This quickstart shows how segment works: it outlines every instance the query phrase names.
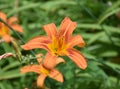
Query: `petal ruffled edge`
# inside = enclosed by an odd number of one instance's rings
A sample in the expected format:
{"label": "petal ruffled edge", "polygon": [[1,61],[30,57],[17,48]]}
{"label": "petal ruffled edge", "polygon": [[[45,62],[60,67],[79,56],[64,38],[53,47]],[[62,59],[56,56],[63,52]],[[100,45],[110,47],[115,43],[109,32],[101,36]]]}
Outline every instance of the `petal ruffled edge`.
{"label": "petal ruffled edge", "polygon": [[58,57],[56,60],[56,65],[58,65],[60,63],[65,63],[65,60],[62,58]]}
{"label": "petal ruffled edge", "polygon": [[10,26],[16,31],[20,33],[23,33],[23,29],[20,25],[14,24]]}
{"label": "petal ruffled edge", "polygon": [[45,25],[41,28],[43,28],[47,35],[51,38],[55,37],[57,33],[57,29],[55,24],[53,23]]}
{"label": "petal ruffled edge", "polygon": [[72,34],[72,33],[76,27],[76,22],[72,22],[70,18],[69,17],[65,17],[63,21],[61,23],[59,31],[59,36],[61,36],[61,35],[66,37],[67,40]]}
{"label": "petal ruffled edge", "polygon": [[86,69],[87,65],[86,59],[84,57],[80,52],[74,49],[68,49],[68,53],[67,56],[71,58],[71,59],[76,65],[82,69]]}
{"label": "petal ruffled edge", "polygon": [[55,79],[53,80],[57,80],[57,81],[62,83],[64,80],[63,76],[58,70],[54,69],[53,69],[48,76],[51,78]]}
{"label": "petal ruffled edge", "polygon": [[73,37],[72,36],[68,43],[69,47],[71,47],[71,48],[77,45],[77,46],[82,47],[86,46],[85,45],[85,43],[83,39],[80,35],[77,35]]}
{"label": "petal ruffled edge", "polygon": [[33,72],[40,74],[41,72],[40,73],[41,65],[28,65],[23,67],[20,69],[21,74],[22,73]]}
{"label": "petal ruffled edge", "polygon": [[51,42],[51,40],[47,37],[42,36],[38,36],[38,37],[33,38],[25,44],[21,46],[24,50],[29,50],[37,48],[42,48],[46,50],[48,50],[47,44]]}

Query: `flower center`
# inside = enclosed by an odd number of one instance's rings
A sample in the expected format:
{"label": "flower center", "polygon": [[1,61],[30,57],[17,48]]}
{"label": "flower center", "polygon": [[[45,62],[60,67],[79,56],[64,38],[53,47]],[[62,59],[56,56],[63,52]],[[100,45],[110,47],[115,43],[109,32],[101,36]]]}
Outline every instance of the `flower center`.
{"label": "flower center", "polygon": [[7,27],[0,23],[0,36],[2,36],[8,34],[9,34],[9,29]]}
{"label": "flower center", "polygon": [[52,39],[52,43],[48,44],[48,47],[53,54],[57,55],[61,55],[61,56],[66,54],[67,50],[66,52],[67,46],[67,44],[65,44],[65,38],[63,37],[59,37],[57,38],[58,37]]}
{"label": "flower center", "polygon": [[50,71],[42,66],[40,70],[41,73],[44,74],[48,75],[50,72]]}

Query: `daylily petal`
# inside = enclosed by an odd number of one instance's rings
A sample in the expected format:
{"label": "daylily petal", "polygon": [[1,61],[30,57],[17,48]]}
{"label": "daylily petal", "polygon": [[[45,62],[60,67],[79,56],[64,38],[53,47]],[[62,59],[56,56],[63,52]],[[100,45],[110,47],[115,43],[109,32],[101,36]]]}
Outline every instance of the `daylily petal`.
{"label": "daylily petal", "polygon": [[11,40],[11,36],[6,34],[7,35],[3,35],[2,38],[5,42],[9,43]]}
{"label": "daylily petal", "polygon": [[0,38],[1,36],[3,40],[8,43],[10,42],[11,38],[9,34],[9,29],[2,23],[0,23]]}
{"label": "daylily petal", "polygon": [[47,34],[50,38],[54,37],[56,35],[57,31],[56,27],[54,23],[49,24],[45,25],[44,24],[43,28]]}
{"label": "daylily petal", "polygon": [[27,42],[26,44],[21,46],[24,50],[30,50],[36,48],[42,48],[46,50],[48,50],[47,45],[47,44],[51,42],[51,40],[47,37],[41,36],[43,37],[40,36],[38,37],[36,37]]}
{"label": "daylily petal", "polygon": [[43,58],[40,58],[44,55],[42,54],[38,54],[36,55],[38,63],[40,64],[42,62]]}
{"label": "daylily petal", "polygon": [[75,62],[76,65],[81,68],[84,69],[87,67],[87,63],[85,59],[82,54],[78,51],[74,49],[68,49],[68,53],[67,56],[70,57],[73,62]]}
{"label": "daylily petal", "polygon": [[39,75],[41,72],[40,73],[41,65],[28,65],[23,67],[20,69],[20,71],[21,73],[34,72],[38,73]]}
{"label": "daylily petal", "polygon": [[52,55],[52,54],[48,52],[46,55],[45,59],[44,60],[43,66],[48,69],[53,69],[55,67],[56,63],[57,56],[56,55]]}
{"label": "daylily petal", "polygon": [[[21,26],[15,23],[14,22],[18,21],[16,17],[11,17],[8,21],[7,18],[6,14],[5,14],[2,12],[0,12],[0,18],[2,19],[8,24],[15,30],[21,33],[23,33],[23,30]],[[10,37],[10,32],[9,34],[10,30],[9,32],[10,29],[4,24],[0,22],[0,26],[1,32],[0,30],[0,35],[4,40],[4,41],[8,43],[8,41],[9,43],[11,38]]]}
{"label": "daylily petal", "polygon": [[20,25],[14,24],[15,25],[11,25],[11,26],[14,30],[18,32],[23,33],[23,29]]}
{"label": "daylily petal", "polygon": [[[0,29],[1,29],[3,26],[6,26],[4,24],[0,22]],[[0,30],[1,31],[1,30]]]}
{"label": "daylily petal", "polygon": [[[76,22],[72,22],[72,23],[68,25],[71,25],[67,27],[66,30],[66,35],[65,36],[67,40],[72,34],[72,33],[76,27]],[[65,34],[65,33],[64,32],[64,34]]]}
{"label": "daylily petal", "polygon": [[54,69],[53,69],[48,76],[58,81],[59,82],[63,82],[64,81],[63,76],[58,70]]}
{"label": "daylily petal", "polygon": [[62,62],[65,63],[65,60],[64,59],[59,57],[59,58],[56,59],[56,65]]}
{"label": "daylily petal", "polygon": [[1,22],[0,23],[0,28],[2,28],[2,26],[3,26]]}
{"label": "daylily petal", "polygon": [[73,22],[69,19],[71,18],[65,17],[65,18],[62,22],[60,26],[59,33],[60,31],[59,36],[61,36],[61,35],[66,37],[69,38],[69,37],[72,33],[73,31],[76,27],[76,22]]}
{"label": "daylily petal", "polygon": [[4,25],[6,24],[0,23],[0,36],[7,35],[5,34],[9,35],[9,28],[6,26]]}
{"label": "daylily petal", "polygon": [[42,73],[39,77],[38,75],[37,82],[37,86],[40,88],[42,88],[44,84],[44,81],[47,76],[43,74]]}
{"label": "daylily petal", "polygon": [[5,13],[1,12],[0,13],[0,18],[6,22],[7,18]]}
{"label": "daylily petal", "polygon": [[13,17],[9,18],[8,23],[11,24],[9,25],[14,24],[14,22],[18,22],[18,18],[16,17]]}
{"label": "daylily petal", "polygon": [[72,22],[69,17],[65,17],[61,23],[60,25],[60,29],[59,29],[62,35],[64,33],[68,25],[68,24]]}
{"label": "daylily petal", "polygon": [[77,35],[73,37],[69,40],[68,45],[69,43],[69,47],[71,47],[71,48],[77,45],[77,46],[81,47],[85,46],[85,43],[83,39],[80,35]]}

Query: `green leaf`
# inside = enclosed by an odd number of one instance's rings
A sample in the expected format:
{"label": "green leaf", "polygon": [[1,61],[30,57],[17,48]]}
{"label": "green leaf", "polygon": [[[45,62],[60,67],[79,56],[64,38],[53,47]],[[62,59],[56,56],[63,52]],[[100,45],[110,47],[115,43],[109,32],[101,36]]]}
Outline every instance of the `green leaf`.
{"label": "green leaf", "polygon": [[98,24],[100,24],[106,19],[110,16],[120,11],[120,8],[118,8],[108,13],[103,16],[98,20]]}
{"label": "green leaf", "polygon": [[10,71],[0,73],[0,80],[9,79],[18,78],[16,77],[21,77],[23,75],[19,73],[21,72],[17,69],[15,69]]}
{"label": "green leaf", "polygon": [[0,55],[4,54],[5,52],[5,51],[2,45],[0,45]]}
{"label": "green leaf", "polygon": [[112,33],[120,34],[120,29],[119,28],[107,25],[103,25],[93,24],[86,24],[88,23],[85,24],[81,23],[76,26],[79,28],[80,28],[91,30],[100,30],[105,31],[102,29],[104,29]]}
{"label": "green leaf", "polygon": [[12,63],[11,63],[3,68],[2,70],[5,71],[9,70],[9,69],[18,67],[20,64],[21,63],[17,61]]}
{"label": "green leaf", "polygon": [[53,7],[53,9],[59,6],[64,5],[76,5],[76,2],[72,1],[68,1],[70,2],[64,0],[61,0],[57,1],[48,1],[48,2],[41,5],[41,7],[45,9],[46,10],[51,10]]}
{"label": "green leaf", "polygon": [[100,32],[95,34],[89,39],[90,40],[86,43],[89,45],[93,43],[97,40],[101,38],[102,37],[106,36],[104,32]]}

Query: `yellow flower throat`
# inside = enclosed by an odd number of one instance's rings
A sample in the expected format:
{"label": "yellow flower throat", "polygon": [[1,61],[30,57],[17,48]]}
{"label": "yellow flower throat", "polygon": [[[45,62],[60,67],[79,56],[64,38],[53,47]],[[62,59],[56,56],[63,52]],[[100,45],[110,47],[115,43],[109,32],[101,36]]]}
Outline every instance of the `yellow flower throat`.
{"label": "yellow flower throat", "polygon": [[0,36],[6,35],[7,34],[8,36],[9,32],[9,31],[7,27],[3,25],[3,27],[1,24],[0,29]]}
{"label": "yellow flower throat", "polygon": [[43,74],[48,75],[50,72],[51,71],[43,67],[41,67],[40,72]]}
{"label": "yellow flower throat", "polygon": [[65,44],[65,38],[63,37],[57,37],[59,38],[54,38],[52,39],[52,43],[48,44],[48,47],[53,54],[57,55],[61,55],[61,56],[66,54],[67,44]]}

